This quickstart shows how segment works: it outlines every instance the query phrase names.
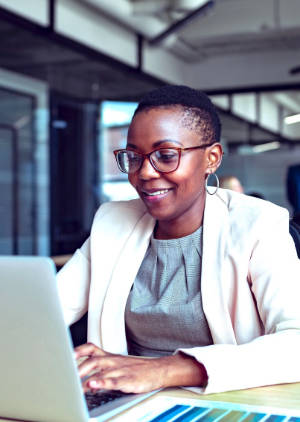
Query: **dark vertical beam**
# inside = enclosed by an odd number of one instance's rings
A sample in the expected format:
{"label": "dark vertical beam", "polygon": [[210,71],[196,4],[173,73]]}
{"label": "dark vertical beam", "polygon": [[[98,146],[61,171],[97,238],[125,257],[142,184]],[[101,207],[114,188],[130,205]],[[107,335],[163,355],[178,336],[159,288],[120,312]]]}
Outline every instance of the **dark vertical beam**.
{"label": "dark vertical beam", "polygon": [[31,102],[31,131],[32,135],[31,156],[32,167],[31,176],[31,190],[32,194],[31,207],[31,222],[32,244],[32,254],[35,255],[38,253],[37,242],[37,218],[38,220],[37,211],[38,206],[37,201],[37,157],[36,150],[37,148],[36,119],[37,101],[35,97]]}
{"label": "dark vertical beam", "polygon": [[144,37],[140,34],[138,34],[136,35],[137,39],[137,70],[141,72],[142,72],[143,68],[143,49]]}
{"label": "dark vertical beam", "polygon": [[247,126],[248,138],[248,143],[249,145],[253,144],[253,125],[249,122]]}
{"label": "dark vertical beam", "polygon": [[283,130],[284,112],[284,107],[280,104],[278,107],[278,127],[280,135],[280,138],[283,134]]}
{"label": "dark vertical beam", "polygon": [[17,256],[19,249],[18,245],[19,227],[19,194],[18,196],[19,190],[19,171],[18,148],[18,135],[16,130],[12,127],[12,164],[11,162],[12,170],[12,199],[13,211],[12,209],[13,217],[13,254]]}
{"label": "dark vertical beam", "polygon": [[12,252],[14,255],[18,254],[18,246],[19,224],[19,202],[18,198],[19,184],[19,176],[18,153],[18,135],[17,131],[13,126],[6,124],[0,124],[0,129],[6,130],[10,132],[12,137],[12,153],[11,162],[12,184]]}
{"label": "dark vertical beam", "polygon": [[50,214],[50,255],[54,254],[56,243],[55,244],[56,234],[56,229],[55,224],[57,220],[56,209],[55,205],[56,197],[55,186],[57,182],[58,175],[57,168],[57,161],[56,157],[58,156],[58,144],[54,127],[52,125],[52,121],[55,120],[57,112],[57,105],[55,100],[54,95],[52,90],[50,90],[49,97],[49,110],[50,114],[48,122],[49,138],[49,163],[50,187],[48,191],[48,199]]}
{"label": "dark vertical beam", "polygon": [[54,32],[55,28],[55,14],[56,4],[56,0],[48,0],[48,17],[49,23],[48,27],[51,32]]}
{"label": "dark vertical beam", "polygon": [[259,93],[257,92],[255,92],[255,115],[256,123],[259,124],[261,119],[261,98]]}
{"label": "dark vertical beam", "polygon": [[228,97],[228,109],[229,113],[232,113],[233,103],[233,94],[229,94]]}

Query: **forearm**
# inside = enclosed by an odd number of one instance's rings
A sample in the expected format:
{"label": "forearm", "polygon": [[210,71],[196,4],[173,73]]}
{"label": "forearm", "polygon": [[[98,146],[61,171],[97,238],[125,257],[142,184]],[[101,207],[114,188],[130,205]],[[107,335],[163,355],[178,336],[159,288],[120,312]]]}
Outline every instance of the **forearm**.
{"label": "forearm", "polygon": [[165,371],[163,375],[163,387],[182,386],[189,386],[206,387],[208,379],[207,373],[205,367],[194,358],[183,353],[179,352],[178,354],[172,356],[161,358],[161,359],[164,364]]}
{"label": "forearm", "polygon": [[176,355],[157,358],[147,358],[117,355],[106,352],[93,344],[89,343],[76,348],[76,359],[86,358],[79,365],[79,373],[81,378],[85,378],[83,385],[85,391],[90,389],[95,390],[100,388],[121,390],[125,392],[141,393],[163,388],[175,386],[193,386],[202,387],[207,385],[207,376],[206,371],[203,365],[198,363],[196,359],[180,352]]}

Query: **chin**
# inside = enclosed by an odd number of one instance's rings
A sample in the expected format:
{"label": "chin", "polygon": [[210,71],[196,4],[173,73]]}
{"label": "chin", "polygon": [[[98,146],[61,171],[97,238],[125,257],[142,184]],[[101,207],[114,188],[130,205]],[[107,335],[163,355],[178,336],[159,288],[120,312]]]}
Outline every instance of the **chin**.
{"label": "chin", "polygon": [[155,219],[159,221],[161,220],[162,221],[170,220],[172,219],[170,215],[171,214],[165,211],[167,210],[162,210],[151,208],[153,207],[146,206],[148,213]]}

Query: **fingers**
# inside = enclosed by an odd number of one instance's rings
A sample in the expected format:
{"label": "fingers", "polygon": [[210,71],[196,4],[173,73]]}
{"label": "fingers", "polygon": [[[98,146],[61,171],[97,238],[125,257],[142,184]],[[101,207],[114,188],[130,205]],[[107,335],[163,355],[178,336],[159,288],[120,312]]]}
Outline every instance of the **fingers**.
{"label": "fingers", "polygon": [[164,375],[169,364],[167,358],[139,358],[128,356],[122,356],[106,352],[93,344],[89,343],[75,348],[76,358],[85,358],[78,366],[79,375],[82,379],[82,383],[84,391],[96,391],[100,389],[105,389],[120,390],[127,393],[138,393],[151,391],[160,388],[164,385]]}
{"label": "fingers", "polygon": [[99,371],[100,372],[107,368],[111,368],[117,366],[118,364],[118,360],[120,359],[109,357],[111,356],[93,356],[88,358],[82,362],[78,365],[78,370],[80,377],[83,377],[90,374],[95,371]]}
{"label": "fingers", "polygon": [[[84,383],[84,387],[93,391],[98,389],[119,390],[125,392],[132,392],[132,385],[130,390],[128,386],[128,380],[126,384],[127,377],[123,376],[119,373],[113,373],[109,372],[111,373],[105,377],[102,373],[100,374],[98,373],[92,376]],[[127,385],[127,390],[125,389]]]}
{"label": "fingers", "polygon": [[83,384],[84,391],[97,391],[98,389],[119,390],[126,393],[140,393],[145,391],[142,384],[137,382],[126,370],[122,369],[110,369],[110,370],[99,372],[93,375],[86,380]]}
{"label": "fingers", "polygon": [[107,355],[107,353],[92,343],[86,343],[75,348],[74,350],[76,359],[83,357],[98,356],[103,356]]}
{"label": "fingers", "polygon": [[[160,370],[156,371],[156,366],[153,359],[149,360],[145,359],[137,359],[130,357],[115,356],[117,357],[102,357],[90,358],[93,362],[88,363],[90,369],[92,368],[97,371],[91,374],[89,371],[90,377],[83,380],[83,385],[84,391],[95,391],[99,389],[105,389],[120,390],[127,393],[138,393],[151,391],[162,387]],[[84,366],[84,370],[88,369]]]}

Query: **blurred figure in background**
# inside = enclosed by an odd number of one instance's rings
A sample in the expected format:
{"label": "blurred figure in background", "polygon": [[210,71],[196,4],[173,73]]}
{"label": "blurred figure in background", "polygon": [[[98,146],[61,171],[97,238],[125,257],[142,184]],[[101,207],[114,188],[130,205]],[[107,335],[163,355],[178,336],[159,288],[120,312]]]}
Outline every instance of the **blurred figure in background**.
{"label": "blurred figure in background", "polygon": [[244,188],[241,183],[239,179],[237,177],[230,175],[226,176],[224,176],[220,178],[220,187],[222,188],[229,189],[236,192],[241,193],[246,193],[247,195],[255,197],[261,199],[266,199],[264,195],[258,192],[254,191],[249,192],[245,192]]}
{"label": "blurred figure in background", "polygon": [[264,195],[258,192],[254,192],[256,191],[252,192],[247,192],[247,195],[255,197],[260,199],[264,199],[264,200],[266,199]]}
{"label": "blurred figure in background", "polygon": [[290,220],[289,227],[289,231],[294,241],[296,248],[298,257],[300,260],[300,214],[296,214],[292,220]]}
{"label": "blurred figure in background", "polygon": [[243,193],[244,193],[244,190],[242,185],[238,178],[234,176],[230,175],[228,176],[224,176],[220,178],[220,187],[222,188],[229,189],[236,192]]}
{"label": "blurred figure in background", "polygon": [[299,259],[300,259],[300,164],[296,164],[289,167],[287,173],[287,197],[289,201],[293,208],[293,214],[289,224],[289,229],[290,233],[293,238],[296,248]]}
{"label": "blurred figure in background", "polygon": [[293,208],[294,214],[296,216],[300,214],[300,164],[296,164],[298,165],[293,165],[288,168],[287,177],[287,196],[289,201]]}

